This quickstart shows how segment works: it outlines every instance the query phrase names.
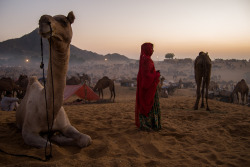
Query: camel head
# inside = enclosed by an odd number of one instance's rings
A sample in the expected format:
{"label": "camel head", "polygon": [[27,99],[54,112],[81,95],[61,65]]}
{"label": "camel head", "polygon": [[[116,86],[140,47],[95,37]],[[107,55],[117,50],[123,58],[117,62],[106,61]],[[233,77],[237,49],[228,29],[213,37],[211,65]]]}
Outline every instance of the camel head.
{"label": "camel head", "polygon": [[29,78],[26,76],[28,75],[21,75],[23,74],[20,75],[18,80],[21,80]]}
{"label": "camel head", "polygon": [[[71,24],[74,22],[75,18],[75,17],[72,11],[70,12],[69,12],[67,17],[66,17],[62,15],[57,15],[53,17],[49,15],[42,15],[39,21],[39,34],[43,37],[48,39],[49,37],[50,39],[51,30],[52,28],[52,38],[57,40],[67,42],[65,43],[70,43],[72,38],[72,31]],[[50,30],[50,26],[51,24],[51,28]]]}
{"label": "camel head", "polygon": [[208,54],[208,52],[205,52],[201,51],[200,53],[199,51],[199,56],[202,55],[210,56]]}

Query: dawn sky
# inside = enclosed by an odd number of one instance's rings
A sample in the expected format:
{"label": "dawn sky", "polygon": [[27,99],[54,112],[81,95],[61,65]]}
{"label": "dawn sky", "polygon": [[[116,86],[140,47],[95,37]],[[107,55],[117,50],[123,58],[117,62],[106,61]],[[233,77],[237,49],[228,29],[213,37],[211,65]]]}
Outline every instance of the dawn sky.
{"label": "dawn sky", "polygon": [[0,0],[0,19],[1,25],[0,42],[13,38],[18,38],[32,31],[38,27],[38,21],[41,15],[46,14],[53,16],[59,14],[67,15],[70,10],[74,12],[76,19],[72,25],[73,31],[73,35],[72,44],[81,49],[95,52],[104,55],[110,53],[118,53],[134,59],[139,59],[140,49],[140,45],[145,42],[151,42],[155,45],[153,59],[163,60],[166,53],[174,53],[176,58],[190,58],[194,59],[201,50],[209,53],[211,59],[219,58],[228,59],[250,59],[250,0],[140,0],[74,0],[70,1],[66,0],[45,0],[41,1],[35,0]]}

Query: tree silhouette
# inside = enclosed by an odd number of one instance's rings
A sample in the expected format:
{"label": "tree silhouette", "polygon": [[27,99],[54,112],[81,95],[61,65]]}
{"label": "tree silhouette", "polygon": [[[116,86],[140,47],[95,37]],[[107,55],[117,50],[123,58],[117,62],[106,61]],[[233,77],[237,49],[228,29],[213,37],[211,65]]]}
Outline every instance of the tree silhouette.
{"label": "tree silhouette", "polygon": [[165,56],[165,58],[169,59],[173,59],[174,55],[175,57],[174,53],[167,53]]}

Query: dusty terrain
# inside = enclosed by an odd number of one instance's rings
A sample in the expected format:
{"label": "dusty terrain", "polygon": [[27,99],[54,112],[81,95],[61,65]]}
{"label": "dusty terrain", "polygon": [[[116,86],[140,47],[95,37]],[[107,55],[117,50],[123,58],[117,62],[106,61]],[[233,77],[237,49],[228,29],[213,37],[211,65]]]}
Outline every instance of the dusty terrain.
{"label": "dusty terrain", "polygon": [[[56,145],[52,146],[52,154],[53,158],[47,162],[42,162],[37,160],[24,157],[14,157],[0,152],[0,166],[28,166],[32,167],[41,166],[60,166],[64,167],[71,166],[108,166],[176,166],[240,166],[245,167],[250,165],[250,113],[249,107],[235,104],[225,103],[213,100],[209,100],[209,104],[212,111],[208,112],[203,109],[196,111],[192,110],[195,100],[195,89],[189,89],[178,90],[175,95],[168,98],[160,98],[160,104],[162,115],[162,129],[158,132],[147,132],[138,130],[134,124],[135,88],[120,87],[116,84],[116,89],[117,97],[115,103],[91,104],[74,104],[69,105],[69,103],[77,98],[76,96],[71,97],[64,106],[71,122],[78,130],[91,136],[93,140],[93,144],[86,148],[81,149],[74,147],[64,147]],[[8,112],[4,111],[0,111],[0,149],[9,153],[30,155],[44,159],[44,149],[39,149],[28,146],[24,143],[20,132],[15,125],[15,111]],[[104,98],[109,98],[109,91],[105,90]]]}

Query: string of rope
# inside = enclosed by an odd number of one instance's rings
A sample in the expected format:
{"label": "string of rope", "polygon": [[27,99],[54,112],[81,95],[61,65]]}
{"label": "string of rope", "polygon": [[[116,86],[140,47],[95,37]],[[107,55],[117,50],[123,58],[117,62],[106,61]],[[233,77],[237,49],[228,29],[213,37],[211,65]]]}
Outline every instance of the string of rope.
{"label": "string of rope", "polygon": [[[54,122],[54,98],[55,100],[54,95],[54,86],[53,77],[52,62],[52,56],[51,51],[52,39],[51,41],[52,37],[52,30],[51,25],[49,22],[50,32],[50,67],[51,71],[50,69],[51,76],[52,92],[52,99],[53,101],[52,106],[53,104],[52,108],[53,106],[52,119],[52,123],[50,129],[48,133],[49,141],[52,136],[53,135],[52,130]],[[51,140],[50,142],[50,154],[52,158],[52,149]]]}
{"label": "string of rope", "polygon": [[[52,130],[54,122],[54,87],[53,78],[52,61],[51,47],[52,43],[52,30],[51,25],[49,22],[50,32],[50,69],[52,89],[52,97],[53,101],[52,106],[53,113],[52,118],[52,122],[50,127],[49,124],[49,120],[48,116],[49,116],[47,104],[46,88],[44,72],[44,67],[43,70],[43,78],[44,82],[45,96],[46,107],[47,119],[48,131],[47,140],[45,148],[45,156],[46,160],[50,160],[51,157],[52,159],[52,147],[51,142]],[[50,150],[49,154],[47,154],[47,150],[48,144],[49,142]],[[43,61],[43,58],[42,59]]]}
{"label": "string of rope", "polygon": [[[46,90],[46,85],[45,74],[44,69],[44,65],[43,61],[44,63],[43,56],[43,47],[42,36],[41,38],[41,53],[42,61],[40,67],[42,69],[43,73],[43,80],[45,95],[45,104],[47,116],[47,124],[48,130],[49,132],[49,128],[48,113],[47,100],[46,95],[47,97]],[[47,155],[47,144],[49,141],[49,137],[47,137],[47,140],[45,148],[45,160],[46,158],[45,162],[46,161],[50,159],[49,157],[52,157],[51,153],[50,155]]]}
{"label": "string of rope", "polygon": [[19,157],[25,157],[34,159],[39,160],[45,162],[48,160],[44,160],[38,157],[28,155],[20,154],[14,154],[6,152],[1,149],[0,148],[0,152],[1,152],[8,155]]}

